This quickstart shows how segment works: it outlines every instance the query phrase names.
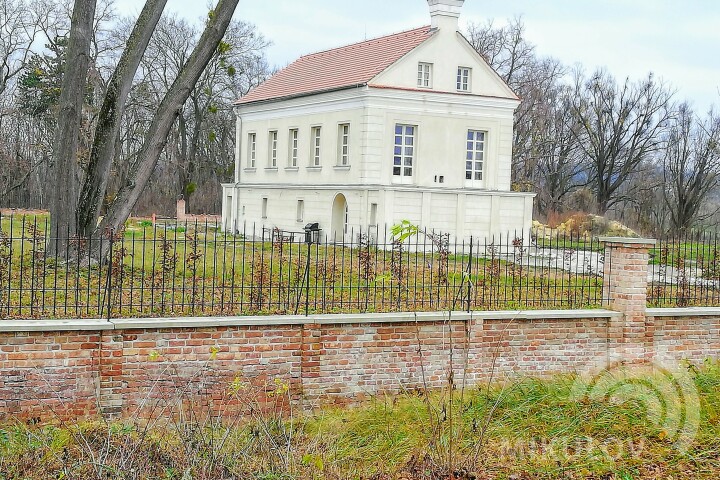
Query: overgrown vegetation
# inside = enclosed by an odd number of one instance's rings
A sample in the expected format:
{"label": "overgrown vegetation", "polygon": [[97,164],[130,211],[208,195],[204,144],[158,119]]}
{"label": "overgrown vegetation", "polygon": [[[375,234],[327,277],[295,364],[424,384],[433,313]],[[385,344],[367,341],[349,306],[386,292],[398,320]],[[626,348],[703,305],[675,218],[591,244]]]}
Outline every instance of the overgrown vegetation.
{"label": "overgrown vegetation", "polygon": [[[428,395],[423,388],[395,396],[379,396],[354,408],[326,408],[300,416],[291,402],[294,397],[292,385],[281,378],[259,385],[237,377],[226,385],[224,396],[212,396],[201,386],[210,369],[182,384],[175,380],[174,386],[148,413],[150,420],[129,419],[113,423],[98,421],[35,426],[12,421],[0,426],[0,479],[86,478],[91,479],[204,479],[233,478],[273,480],[312,479],[422,480],[457,479],[716,479],[720,471],[720,366],[710,359],[702,365],[682,364],[699,396],[700,420],[698,433],[685,451],[677,450],[676,439],[650,412],[652,405],[637,396],[619,401],[611,394],[606,398],[574,397],[580,377],[563,376],[550,379],[518,378],[472,388],[457,384]],[[650,374],[637,380],[655,394],[656,377]],[[674,407],[664,403],[663,411]]]}

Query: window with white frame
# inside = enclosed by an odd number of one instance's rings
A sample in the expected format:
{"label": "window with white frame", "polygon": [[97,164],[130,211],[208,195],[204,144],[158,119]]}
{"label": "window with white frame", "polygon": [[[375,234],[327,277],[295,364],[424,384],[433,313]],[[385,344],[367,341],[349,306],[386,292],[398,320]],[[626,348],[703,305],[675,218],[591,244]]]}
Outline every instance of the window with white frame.
{"label": "window with white frame", "polygon": [[288,167],[294,168],[298,166],[298,151],[299,133],[298,129],[290,129],[289,134],[289,139],[288,144],[289,148],[288,155]]}
{"label": "window with white frame", "polygon": [[256,133],[248,133],[248,168],[255,168],[256,166]]}
{"label": "window with white frame", "polygon": [[393,176],[402,179],[411,179],[413,175],[414,162],[415,156],[415,142],[417,130],[416,126],[410,125],[396,124],[395,129],[395,133],[393,163]]}
{"label": "window with white frame", "polygon": [[457,74],[457,91],[469,92],[471,83],[471,68],[465,67],[458,67]]}
{"label": "window with white frame", "polygon": [[317,126],[312,128],[311,133],[312,144],[311,159],[311,167],[317,167],[321,166],[321,127]]}
{"label": "window with white frame", "polygon": [[338,166],[348,166],[350,162],[349,161],[349,132],[350,124],[340,124],[338,130]]}
{"label": "window with white frame", "polygon": [[483,176],[484,159],[486,136],[486,131],[468,130],[466,142],[466,173],[465,175],[466,181],[483,181]]}
{"label": "window with white frame", "polygon": [[432,64],[428,63],[420,62],[418,64],[418,81],[417,86],[423,88],[432,88]]}
{"label": "window with white frame", "polygon": [[268,168],[277,168],[278,148],[278,131],[269,131],[268,157]]}
{"label": "window with white frame", "polygon": [[268,198],[263,196],[262,200],[261,213],[262,219],[267,219],[268,205]]}

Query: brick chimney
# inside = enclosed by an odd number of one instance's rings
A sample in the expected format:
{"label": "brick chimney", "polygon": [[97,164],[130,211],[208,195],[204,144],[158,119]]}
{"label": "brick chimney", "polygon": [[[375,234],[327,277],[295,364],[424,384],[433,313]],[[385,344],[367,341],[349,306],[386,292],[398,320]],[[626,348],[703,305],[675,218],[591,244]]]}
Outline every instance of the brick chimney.
{"label": "brick chimney", "polygon": [[465,0],[428,0],[431,18],[431,27],[436,28],[440,30],[457,31],[459,30],[459,18],[464,1]]}

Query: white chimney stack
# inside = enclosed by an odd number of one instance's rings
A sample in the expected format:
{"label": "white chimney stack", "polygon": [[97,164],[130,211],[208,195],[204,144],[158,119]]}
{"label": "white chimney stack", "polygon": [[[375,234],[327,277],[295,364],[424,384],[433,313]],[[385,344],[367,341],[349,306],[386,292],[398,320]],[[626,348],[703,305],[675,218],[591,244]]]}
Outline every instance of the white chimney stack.
{"label": "white chimney stack", "polygon": [[459,19],[464,0],[428,0],[431,18],[431,27],[443,30],[450,30],[454,32],[459,30]]}

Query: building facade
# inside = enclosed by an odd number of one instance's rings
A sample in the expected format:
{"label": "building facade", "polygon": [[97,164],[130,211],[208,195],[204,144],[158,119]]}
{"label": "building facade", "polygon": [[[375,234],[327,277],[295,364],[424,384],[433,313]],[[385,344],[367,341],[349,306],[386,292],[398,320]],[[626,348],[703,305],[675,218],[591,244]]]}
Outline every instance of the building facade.
{"label": "building facade", "polygon": [[511,192],[511,166],[514,112],[520,100],[457,30],[463,0],[429,0],[432,25],[302,57],[239,100],[237,106],[235,182],[223,185],[223,229],[235,232],[265,227],[300,232],[306,223],[317,222],[330,239],[347,240],[351,232],[393,225],[403,220],[458,238],[527,233],[531,225],[533,194]]}

